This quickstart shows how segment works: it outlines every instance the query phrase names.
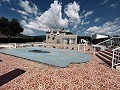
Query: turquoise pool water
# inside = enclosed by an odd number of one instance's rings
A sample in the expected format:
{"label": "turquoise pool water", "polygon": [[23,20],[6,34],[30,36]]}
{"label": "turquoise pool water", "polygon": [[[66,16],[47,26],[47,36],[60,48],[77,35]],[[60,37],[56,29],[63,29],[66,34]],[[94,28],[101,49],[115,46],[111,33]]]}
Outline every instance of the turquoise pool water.
{"label": "turquoise pool water", "polygon": [[[50,48],[33,47],[32,47],[26,47],[22,48],[8,49],[1,49],[0,52],[3,53],[4,53],[20,57],[36,61],[43,63],[52,65],[60,67],[66,67],[71,63],[80,63],[89,61],[91,59],[90,55],[85,53],[73,50],[62,49]],[[43,52],[49,52],[47,53],[41,53]],[[39,50],[42,51],[40,54]],[[37,51],[38,52],[33,52],[33,51]]]}

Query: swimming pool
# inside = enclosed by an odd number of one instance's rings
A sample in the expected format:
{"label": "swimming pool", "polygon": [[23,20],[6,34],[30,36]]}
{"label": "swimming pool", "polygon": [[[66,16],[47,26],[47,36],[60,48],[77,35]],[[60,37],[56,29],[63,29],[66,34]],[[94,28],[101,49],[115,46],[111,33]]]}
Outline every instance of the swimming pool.
{"label": "swimming pool", "polygon": [[71,63],[80,63],[89,61],[91,59],[90,55],[85,53],[73,50],[62,49],[50,48],[33,47],[23,47],[25,48],[21,48],[7,49],[1,49],[0,52],[3,53],[4,53],[20,57],[36,61],[43,63],[52,65],[60,67],[66,67]]}

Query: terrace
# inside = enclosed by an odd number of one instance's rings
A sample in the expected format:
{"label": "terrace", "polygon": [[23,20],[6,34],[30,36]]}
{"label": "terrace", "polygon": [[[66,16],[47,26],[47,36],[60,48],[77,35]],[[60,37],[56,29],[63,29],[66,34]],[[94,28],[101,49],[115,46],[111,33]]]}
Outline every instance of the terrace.
{"label": "terrace", "polygon": [[[65,68],[61,68],[45,64],[36,62],[30,61],[26,59],[20,58],[13,56],[8,55],[0,53],[0,61],[1,59],[0,66],[1,70],[0,74],[1,76],[5,74],[15,70],[18,68],[21,70],[25,71],[25,72],[13,79],[4,84],[0,87],[3,90],[11,90],[15,89],[20,90],[98,90],[119,90],[120,88],[120,71],[116,69],[112,69],[111,66],[104,62],[104,61],[93,54],[92,47],[83,45],[82,44],[81,48],[79,46],[80,51],[82,51],[89,54],[92,58],[89,62],[78,64],[71,64]],[[51,46],[52,48],[52,45],[40,44],[41,45],[39,46],[46,47]],[[67,49],[71,49],[71,47],[75,46],[74,49],[78,49],[77,46],[73,45],[69,48]],[[56,49],[62,45],[54,45]],[[38,42],[36,45],[32,43],[33,46],[39,45]],[[26,44],[21,47],[27,46],[25,45],[29,46],[30,45]],[[89,47],[90,51],[86,51]],[[16,47],[18,45],[12,45]],[[85,47],[85,49],[83,48],[82,47]],[[61,46],[64,47],[64,46],[65,45]]]}

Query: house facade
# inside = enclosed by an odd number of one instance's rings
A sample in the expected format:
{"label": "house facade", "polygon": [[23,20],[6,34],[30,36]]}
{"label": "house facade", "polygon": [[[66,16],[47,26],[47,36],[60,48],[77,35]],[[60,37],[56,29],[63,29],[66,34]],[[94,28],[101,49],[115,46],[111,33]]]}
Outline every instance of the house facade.
{"label": "house facade", "polygon": [[77,35],[74,35],[74,34],[70,32],[60,31],[49,31],[51,32],[46,32],[46,43],[58,43],[71,44],[77,44]]}

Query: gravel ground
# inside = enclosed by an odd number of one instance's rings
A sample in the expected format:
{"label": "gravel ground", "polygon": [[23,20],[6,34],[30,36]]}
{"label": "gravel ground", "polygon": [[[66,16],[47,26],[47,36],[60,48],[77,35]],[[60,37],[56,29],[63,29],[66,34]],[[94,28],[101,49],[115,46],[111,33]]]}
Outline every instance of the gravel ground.
{"label": "gravel ground", "polygon": [[0,63],[0,75],[2,75],[15,69],[18,68],[26,71],[26,72],[17,77],[10,81],[0,87],[0,90],[120,90],[120,71],[118,70],[113,69],[108,65],[102,61],[102,60],[95,56],[90,53],[92,52],[86,52],[90,54],[92,58],[89,62],[80,64],[71,64],[67,67],[65,68],[61,68],[40,63],[32,61],[25,59],[7,55],[0,53],[0,60],[2,60]]}

